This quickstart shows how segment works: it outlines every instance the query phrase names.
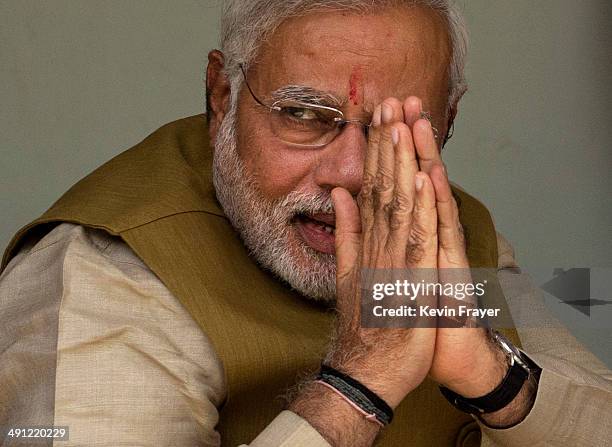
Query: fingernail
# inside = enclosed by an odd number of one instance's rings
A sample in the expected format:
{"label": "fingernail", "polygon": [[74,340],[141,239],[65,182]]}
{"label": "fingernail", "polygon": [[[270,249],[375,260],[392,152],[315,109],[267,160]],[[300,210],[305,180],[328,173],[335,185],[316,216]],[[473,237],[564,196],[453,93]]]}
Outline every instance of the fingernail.
{"label": "fingernail", "polygon": [[399,132],[397,128],[393,127],[391,130],[391,135],[393,144],[396,145],[399,143]]}
{"label": "fingernail", "polygon": [[389,105],[383,102],[382,107],[382,122],[386,124],[391,123],[393,118],[393,108]]}
{"label": "fingernail", "polygon": [[375,109],[372,120],[372,125],[375,126],[379,126],[381,123],[381,107],[379,104]]}
{"label": "fingernail", "polygon": [[420,175],[416,175],[415,180],[415,182],[416,190],[419,191],[422,189],[424,183],[423,179]]}

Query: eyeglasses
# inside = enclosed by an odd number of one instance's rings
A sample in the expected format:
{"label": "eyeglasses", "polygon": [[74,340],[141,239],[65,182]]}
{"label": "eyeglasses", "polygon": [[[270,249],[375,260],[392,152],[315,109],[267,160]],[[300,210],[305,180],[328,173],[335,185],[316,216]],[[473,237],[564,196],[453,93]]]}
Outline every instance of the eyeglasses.
{"label": "eyeglasses", "polygon": [[[257,97],[249,85],[244,67],[240,64],[246,86],[256,103],[270,111],[270,121],[272,131],[276,137],[286,144],[304,147],[322,147],[332,142],[343,130],[348,124],[355,124],[360,126],[367,140],[371,124],[355,119],[345,119],[343,112],[333,107],[315,104],[289,99],[277,100],[269,106]],[[430,120],[429,114],[422,112],[421,117]],[[433,127],[435,139],[438,139],[438,131]]]}

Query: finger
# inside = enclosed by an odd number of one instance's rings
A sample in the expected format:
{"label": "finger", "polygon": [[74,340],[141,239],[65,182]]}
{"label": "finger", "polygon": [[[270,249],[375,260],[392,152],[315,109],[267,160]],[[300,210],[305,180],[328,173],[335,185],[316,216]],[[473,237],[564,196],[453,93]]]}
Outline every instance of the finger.
{"label": "finger", "polygon": [[437,265],[438,236],[437,231],[438,220],[436,204],[436,198],[432,181],[428,175],[423,172],[417,172],[415,176],[415,199],[412,228],[410,234],[406,257],[406,263],[409,268],[431,269],[435,269]]}
{"label": "finger", "polygon": [[418,168],[412,136],[410,129],[405,123],[397,123],[392,127],[397,135],[397,142],[394,141],[395,160],[396,158],[394,177],[395,177],[394,194],[389,221],[389,237],[387,241],[387,251],[393,254],[394,262],[401,268],[405,260],[406,250],[412,218],[415,192],[415,178]]}
{"label": "finger", "polygon": [[370,248],[372,255],[377,256],[374,265],[387,262],[386,257],[377,257],[385,246],[389,231],[389,219],[390,207],[393,200],[394,185],[395,155],[393,140],[398,138],[393,131],[392,124],[403,121],[402,103],[394,98],[388,98],[382,103],[381,114],[383,127],[378,144],[378,169],[375,182],[373,195],[374,217],[373,232],[370,241]]}
{"label": "finger", "polygon": [[343,188],[338,187],[333,189],[331,194],[336,218],[335,223],[335,243],[337,267],[337,273],[339,277],[343,277],[357,266],[361,240],[361,226],[359,210],[355,201],[349,192]]}
{"label": "finger", "polygon": [[441,165],[442,161],[431,123],[426,119],[418,119],[413,126],[413,134],[420,170],[430,174],[433,167],[437,165]]}
{"label": "finger", "polygon": [[438,268],[469,268],[469,263],[467,259],[465,243],[462,227],[459,218],[458,208],[449,183],[445,171],[441,165],[435,165],[430,175],[433,183],[436,197],[436,203],[438,218],[438,234],[440,250],[440,255],[438,261]]}
{"label": "finger", "polygon": [[[433,166],[431,175],[436,195],[436,205],[438,212],[438,230],[439,246],[438,257],[439,279],[441,284],[465,285],[472,282],[471,274],[467,257],[463,230],[460,222],[457,204],[455,200],[445,171],[442,165]],[[461,305],[477,306],[476,296],[468,297],[447,296],[443,294],[439,298],[441,307],[457,309]],[[454,326],[471,326],[473,318],[465,318],[458,321],[440,321],[442,327],[447,327],[446,331],[452,332]]]}
{"label": "finger", "polygon": [[354,281],[359,280],[361,239],[361,226],[359,210],[355,201],[349,192],[343,188],[337,187],[331,193],[336,218],[335,241],[336,263],[336,284],[337,308],[340,314],[347,318],[354,314],[355,308],[359,303],[354,302]]}
{"label": "finger", "polygon": [[415,96],[410,96],[403,102],[404,122],[411,128],[418,119],[420,119],[422,110],[422,103],[421,99]]}
{"label": "finger", "polygon": [[[368,145],[364,165],[364,183],[362,186],[362,193],[367,192],[371,193],[378,168],[378,147],[382,125],[382,105],[378,105],[374,111],[371,125],[368,134]],[[365,188],[369,186],[369,190],[364,191]],[[365,181],[369,179],[369,183]]]}
{"label": "finger", "polygon": [[[411,280],[416,283],[433,284],[437,283],[437,251],[438,247],[437,234],[437,214],[434,187],[428,175],[421,171],[415,174],[415,202],[413,214],[413,222],[406,252],[405,265],[408,269]],[[428,306],[433,309],[437,306],[437,297],[421,293],[416,299],[417,306]],[[417,324],[421,327],[436,328],[437,318],[433,317],[421,316]]]}
{"label": "finger", "polygon": [[368,137],[368,146],[364,166],[364,173],[361,190],[358,197],[358,201],[361,218],[363,247],[363,265],[369,265],[370,251],[370,242],[374,221],[373,201],[375,180],[378,169],[378,148],[382,126],[382,105],[379,104],[375,109]]}
{"label": "finger", "polygon": [[378,147],[378,169],[376,175],[374,190],[374,204],[376,211],[377,224],[386,226],[386,219],[385,217],[388,212],[387,207],[391,202],[393,198],[394,184],[395,158],[394,141],[397,137],[393,131],[394,127],[391,125],[402,120],[403,114],[400,102],[394,98],[389,98],[382,103],[382,120],[383,128],[380,137]]}

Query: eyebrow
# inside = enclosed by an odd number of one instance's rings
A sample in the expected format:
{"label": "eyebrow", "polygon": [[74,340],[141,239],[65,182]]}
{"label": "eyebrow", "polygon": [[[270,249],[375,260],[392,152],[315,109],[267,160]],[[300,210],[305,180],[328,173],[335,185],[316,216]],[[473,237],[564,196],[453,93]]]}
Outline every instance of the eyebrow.
{"label": "eyebrow", "polygon": [[311,104],[336,107],[342,107],[343,101],[331,93],[315,89],[311,87],[299,85],[289,85],[280,88],[271,93],[271,98],[274,102],[287,100]]}

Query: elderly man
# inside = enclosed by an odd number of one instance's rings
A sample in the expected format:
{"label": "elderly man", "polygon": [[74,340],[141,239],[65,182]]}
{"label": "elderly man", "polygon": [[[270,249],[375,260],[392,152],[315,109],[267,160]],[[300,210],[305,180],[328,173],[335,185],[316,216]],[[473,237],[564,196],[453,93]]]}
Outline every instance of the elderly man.
{"label": "elderly man", "polygon": [[[471,196],[450,185],[439,153],[449,135],[465,85],[463,76],[466,42],[463,20],[453,5],[445,0],[385,1],[238,0],[226,2],[222,26],[222,51],[211,51],[207,73],[207,114],[172,122],[79,182],[43,216],[19,232],[5,254],[0,285],[0,386],[2,401],[0,420],[8,442],[24,442],[8,429],[32,426],[68,426],[68,445],[215,445],[288,446],[449,445],[605,445],[612,436],[610,411],[612,395],[609,370],[545,315],[534,290],[513,287],[520,275],[508,244],[496,234],[487,210]],[[360,271],[370,268],[427,271],[497,267],[510,309],[526,309],[548,327],[505,329],[503,335],[480,328],[364,328],[360,323]]]}

